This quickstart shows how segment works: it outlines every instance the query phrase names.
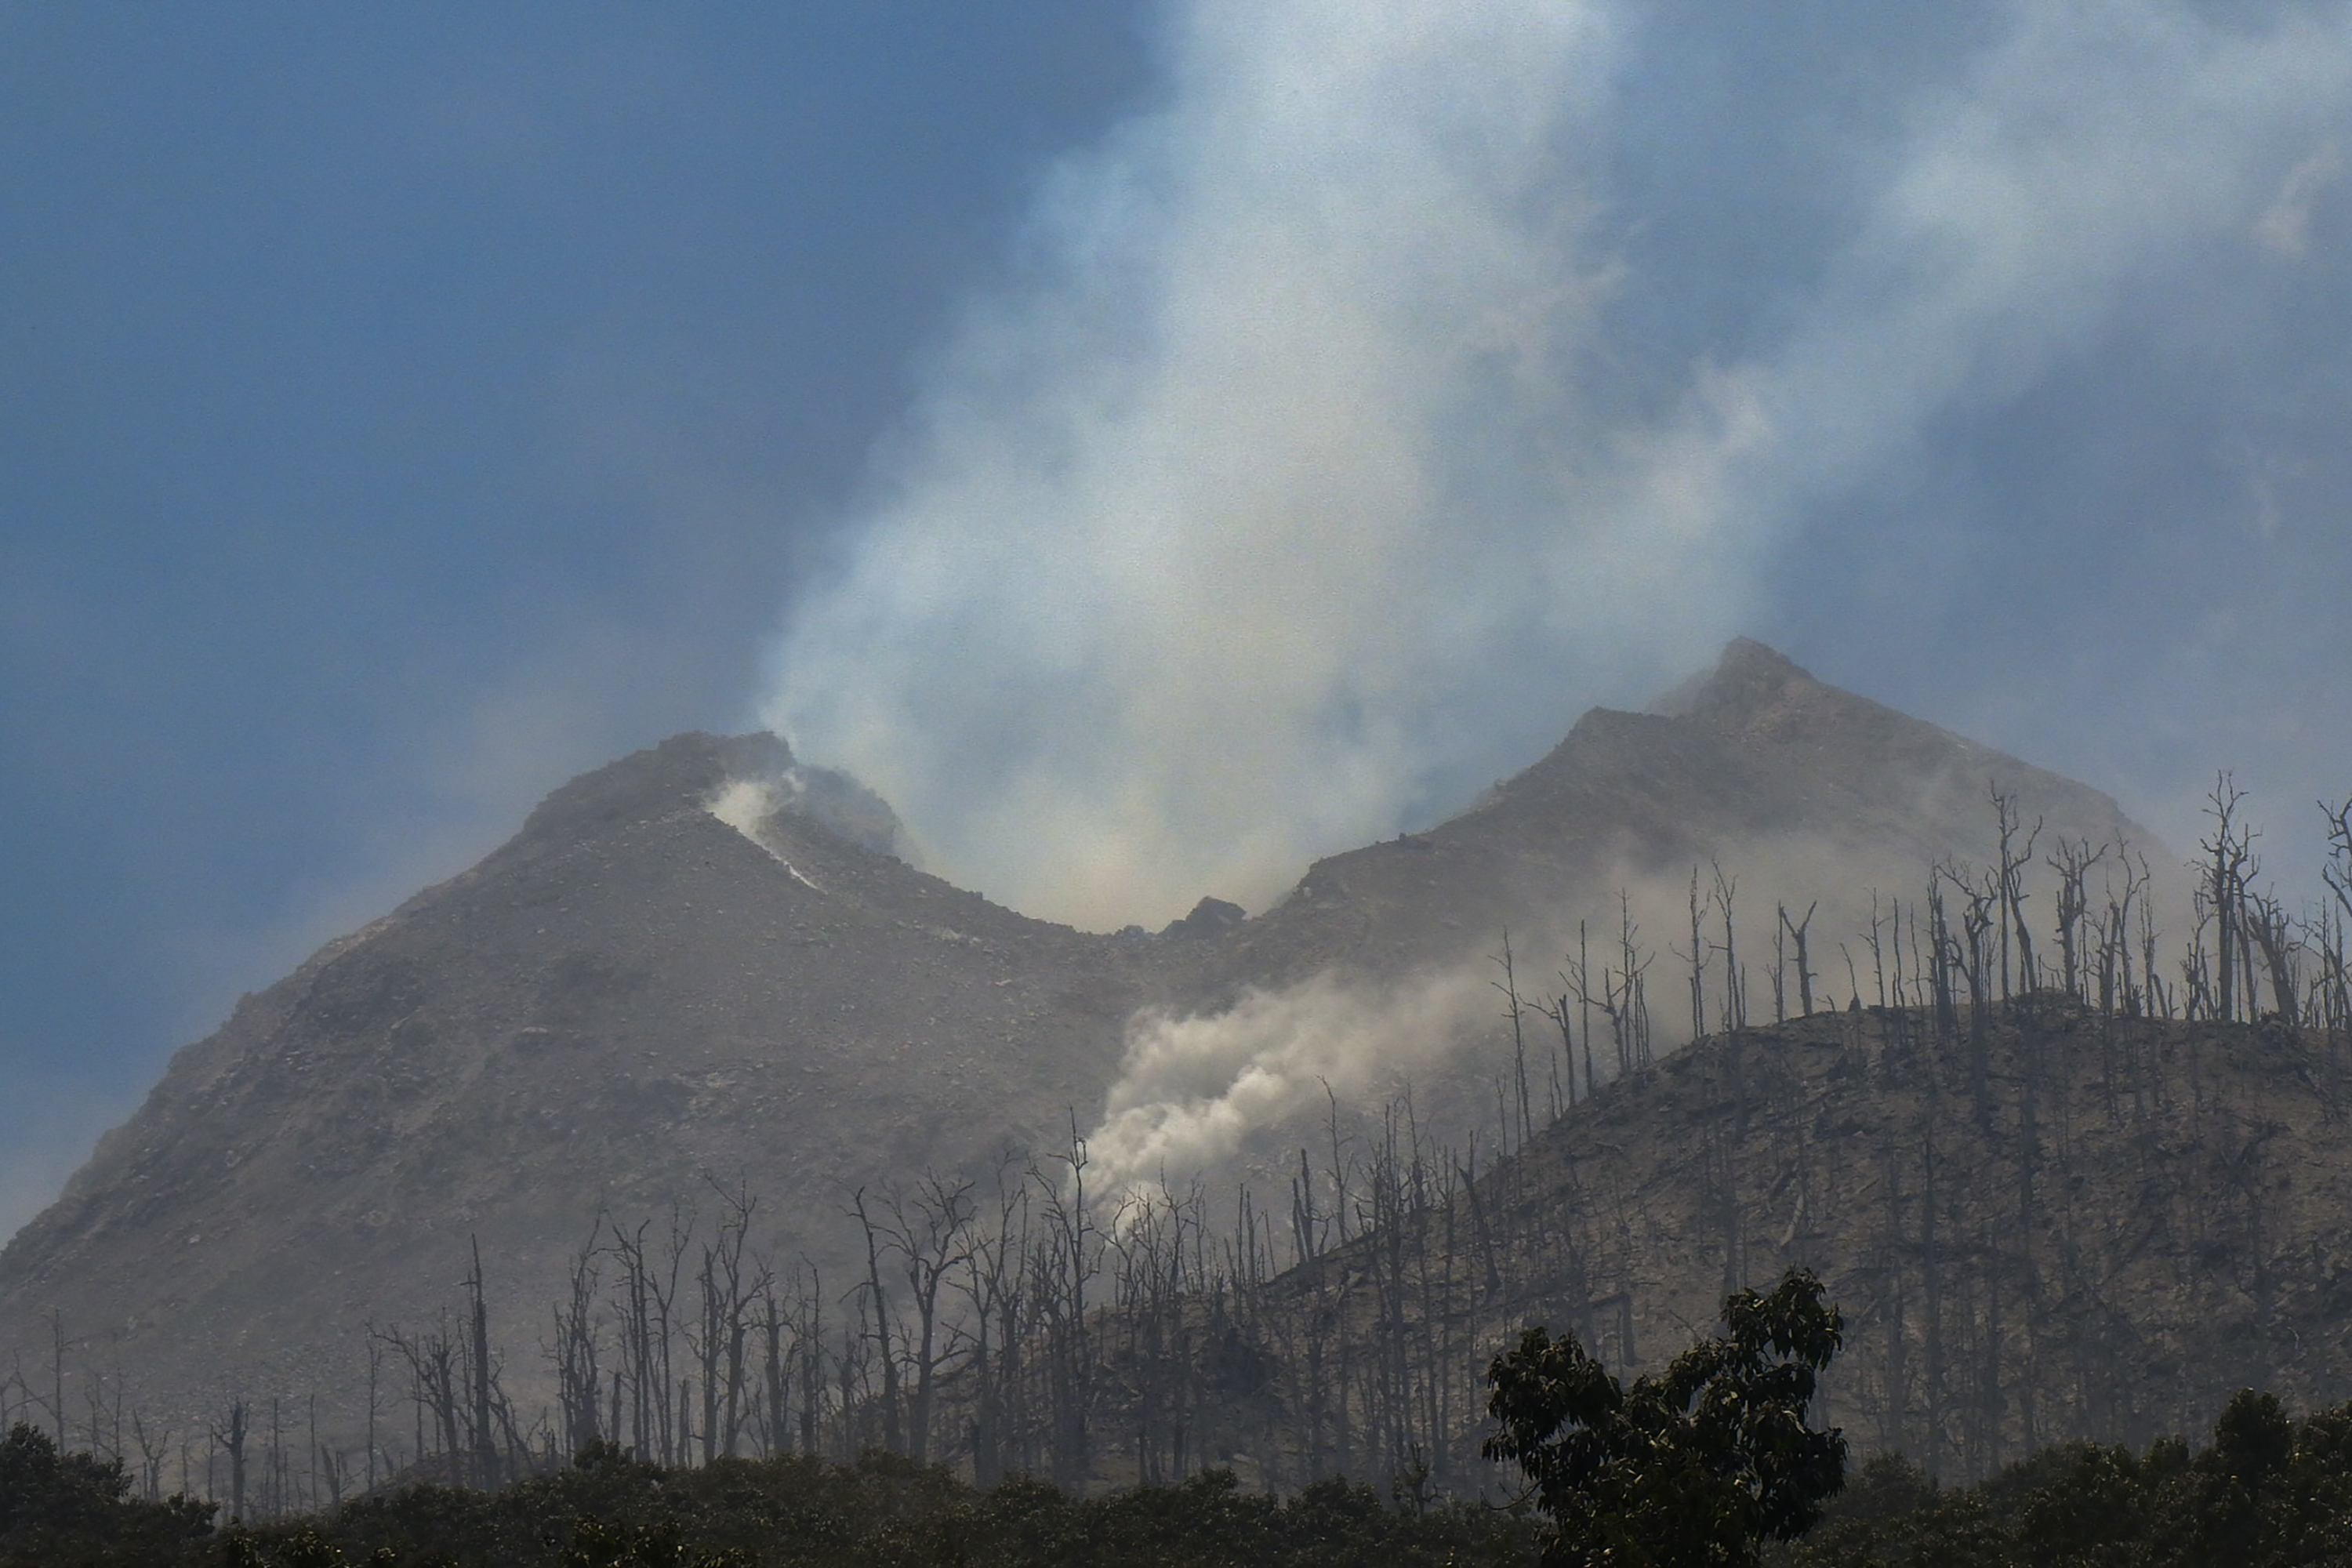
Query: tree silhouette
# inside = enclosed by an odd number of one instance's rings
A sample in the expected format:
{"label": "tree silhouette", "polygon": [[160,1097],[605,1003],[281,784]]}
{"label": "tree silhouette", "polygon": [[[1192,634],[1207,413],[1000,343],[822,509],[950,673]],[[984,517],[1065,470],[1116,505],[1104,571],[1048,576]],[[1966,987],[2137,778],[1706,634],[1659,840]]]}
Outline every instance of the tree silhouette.
{"label": "tree silhouette", "polygon": [[1727,1298],[1722,1313],[1728,1334],[1687,1349],[1657,1377],[1642,1377],[1626,1389],[1570,1335],[1533,1327],[1489,1369],[1490,1413],[1502,1428],[1483,1446],[1488,1459],[1516,1463],[1528,1478],[1534,1502],[1549,1521],[1542,1560],[1546,1565],[1642,1565],[1645,1568],[1731,1568],[1756,1563],[1764,1540],[1791,1540],[1811,1525],[1843,1483],[1847,1447],[1841,1432],[1814,1430],[1806,1420],[1818,1376],[1840,1348],[1843,1320],[1810,1271],[1790,1270],[1768,1297],[1742,1289]]}

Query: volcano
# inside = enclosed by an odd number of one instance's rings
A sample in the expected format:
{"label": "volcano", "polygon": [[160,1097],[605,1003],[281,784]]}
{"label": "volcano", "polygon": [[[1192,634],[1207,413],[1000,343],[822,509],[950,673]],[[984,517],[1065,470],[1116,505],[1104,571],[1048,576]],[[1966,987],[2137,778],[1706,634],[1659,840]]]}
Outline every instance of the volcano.
{"label": "volcano", "polygon": [[975,1173],[1068,1141],[1099,1114],[1139,1010],[1202,1011],[1323,973],[1384,975],[1478,959],[1507,931],[1551,941],[1628,885],[1671,888],[1710,862],[1745,878],[1752,900],[1822,900],[1820,931],[1851,932],[1871,887],[1916,889],[1931,861],[1990,854],[1996,789],[2048,837],[2161,847],[2104,795],[1831,686],[1748,640],[1647,712],[1591,711],[1552,752],[1438,827],[1318,860],[1275,907],[1250,917],[1212,898],[1165,932],[1089,933],[1024,917],[901,861],[886,805],[767,737],[679,736],[563,784],[481,863],[326,947],[176,1056],[145,1102],[0,1255],[0,1356],[66,1371],[188,1430],[238,1394],[352,1407],[372,1325],[427,1321],[448,1305],[478,1243],[499,1322],[542,1325],[598,1216],[640,1216],[755,1193],[761,1249],[843,1280],[862,1265],[841,1219],[855,1193],[920,1170]]}

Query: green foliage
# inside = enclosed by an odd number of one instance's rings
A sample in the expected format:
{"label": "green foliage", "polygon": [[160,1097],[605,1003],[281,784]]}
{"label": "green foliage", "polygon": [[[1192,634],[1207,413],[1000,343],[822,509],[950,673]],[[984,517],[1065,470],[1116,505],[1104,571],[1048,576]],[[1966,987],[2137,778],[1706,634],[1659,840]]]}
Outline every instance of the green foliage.
{"label": "green foliage", "polygon": [[1642,1377],[1627,1389],[1574,1340],[1534,1327],[1490,1368],[1490,1413],[1502,1428],[1484,1445],[1488,1458],[1516,1463],[1528,1478],[1536,1505],[1549,1521],[1544,1563],[1632,1565],[1635,1568],[1742,1568],[1756,1562],[1763,1541],[1790,1539],[1809,1527],[1843,1482],[1846,1448],[1840,1432],[1813,1430],[1806,1421],[1819,1374],[1840,1348],[1843,1321],[1811,1272],[1790,1271],[1769,1296],[1737,1291],[1723,1305],[1726,1335],[1690,1348],[1657,1377]]}
{"label": "green foliage", "polygon": [[2297,1424],[2271,1395],[2244,1391],[2233,1397],[2216,1422],[2211,1446],[2195,1455],[2178,1438],[2160,1439],[2141,1456],[2121,1447],[2080,1443],[2044,1452],[1972,1489],[1940,1490],[1899,1458],[1872,1460],[1818,1531],[1778,1557],[1783,1568],[1848,1568],[1899,1563],[1954,1568],[2281,1568],[2352,1563],[2352,1405],[2323,1411]]}
{"label": "green foliage", "polygon": [[[796,1456],[667,1470],[600,1444],[560,1471],[523,1479],[493,1494],[425,1485],[353,1501],[328,1514],[282,1523],[209,1529],[210,1509],[131,1502],[118,1466],[82,1456],[59,1457],[42,1435],[22,1428],[0,1451],[0,1567],[81,1568],[896,1568],[1050,1564],[1055,1568],[1351,1568],[1370,1562],[1398,1568],[1525,1563],[1533,1537],[1522,1520],[1460,1503],[1389,1504],[1369,1487],[1331,1479],[1287,1500],[1242,1491],[1231,1471],[1208,1471],[1178,1484],[1082,1500],[1025,1477],[982,1492],[941,1468],[880,1453],[845,1466]],[[161,1519],[175,1523],[179,1534],[140,1533],[134,1525]]]}
{"label": "green foliage", "polygon": [[[1086,1500],[1024,1477],[982,1492],[939,1468],[881,1453],[843,1465],[797,1456],[668,1470],[601,1445],[562,1469],[520,1479],[494,1494],[426,1485],[357,1500],[314,1518],[215,1531],[210,1504],[134,1500],[119,1463],[59,1451],[45,1434],[20,1426],[0,1441],[0,1568],[1334,1568],[1526,1564],[1537,1552],[1535,1523],[1525,1516],[1328,1479],[1287,1499],[1244,1492],[1229,1471]],[[2352,1563],[2352,1405],[2294,1419],[2271,1396],[2248,1392],[2231,1401],[2201,1451],[2168,1438],[2141,1452],[2088,1443],[2049,1449],[1974,1488],[1943,1489],[1898,1455],[1865,1462],[1802,1538],[1764,1546],[1768,1568],[2267,1568]],[[1831,1468],[1837,1436],[1802,1425],[1811,1377],[1834,1351],[1835,1317],[1800,1279],[1765,1298],[1736,1297],[1724,1340],[1696,1347],[1658,1377],[1620,1389],[1570,1341],[1532,1334],[1498,1363],[1505,1442],[1521,1445],[1560,1486],[1581,1474],[1589,1486],[1552,1493],[1552,1520],[1590,1518],[1586,1533],[1546,1539],[1549,1562],[1675,1565],[1752,1561],[1772,1528],[1795,1529]]]}
{"label": "green foliage", "polygon": [[132,1500],[121,1464],[83,1453],[60,1453],[48,1435],[20,1422],[0,1442],[0,1565],[41,1564],[45,1568],[93,1568],[176,1560],[173,1554],[209,1532],[213,1506],[177,1497],[161,1504]]}

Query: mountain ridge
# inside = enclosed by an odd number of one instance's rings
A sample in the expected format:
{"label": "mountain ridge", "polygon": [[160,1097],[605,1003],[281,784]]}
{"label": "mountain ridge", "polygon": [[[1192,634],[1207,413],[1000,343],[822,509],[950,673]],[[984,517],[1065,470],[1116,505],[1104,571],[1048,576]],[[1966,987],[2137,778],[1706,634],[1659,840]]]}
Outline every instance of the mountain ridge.
{"label": "mountain ridge", "polygon": [[[1007,1149],[1055,1147],[1103,1106],[1139,1015],[1203,1013],[1327,973],[1391,975],[1482,962],[1503,931],[1558,940],[1633,877],[1645,899],[1672,894],[1688,868],[1720,856],[1768,909],[1772,857],[1915,882],[1929,858],[1984,852],[1987,773],[2063,830],[2102,838],[2134,829],[2107,797],[1819,682],[1759,644],[1735,644],[1675,714],[1592,711],[1555,749],[1470,810],[1423,832],[1318,859],[1284,900],[1247,920],[1226,912],[1157,937],[1081,932],[994,905],[792,809],[800,762],[774,737],[678,736],[561,785],[499,849],[320,952],[175,1057],[145,1102],[0,1255],[0,1351],[46,1348],[57,1310],[85,1368],[115,1368],[158,1407],[194,1413],[235,1387],[349,1393],[369,1321],[429,1320],[449,1299],[468,1237],[499,1259],[501,1320],[540,1319],[595,1216],[710,1201],[712,1182],[762,1193],[762,1244],[781,1260],[806,1255],[832,1278],[861,1262],[841,1237],[841,1207],[857,1187],[924,1168],[982,1173]],[[731,824],[713,813],[720,792],[745,782],[769,791],[765,813]],[[1472,1089],[1488,1065],[1465,1056],[1458,1067]],[[1896,754],[1856,774],[1850,752]],[[871,808],[854,802],[852,829],[874,830]]]}

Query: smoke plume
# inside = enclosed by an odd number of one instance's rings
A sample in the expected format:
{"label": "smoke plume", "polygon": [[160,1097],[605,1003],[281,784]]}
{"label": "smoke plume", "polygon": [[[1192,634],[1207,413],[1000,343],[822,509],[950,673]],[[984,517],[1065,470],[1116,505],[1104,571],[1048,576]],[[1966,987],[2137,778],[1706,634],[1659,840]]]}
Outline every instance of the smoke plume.
{"label": "smoke plume", "polygon": [[1465,968],[1383,984],[1324,975],[1276,991],[1253,991],[1223,1013],[1186,1017],[1150,1012],[1130,1022],[1120,1079],[1109,1095],[1104,1121],[1087,1139],[1104,1191],[1118,1194],[1230,1168],[1254,1131],[1300,1119],[1330,1098],[1352,1107],[1396,1091],[1400,1076],[1445,1058],[1458,1043],[1465,1019],[1488,989],[1475,969]]}
{"label": "smoke plume", "polygon": [[[938,357],[832,572],[789,615],[763,715],[803,754],[847,767],[897,805],[936,869],[1023,910],[1092,927],[1167,920],[1204,892],[1261,902],[1316,853],[1387,833],[1526,761],[1589,701],[1644,697],[1743,624],[1780,550],[1814,509],[1905,463],[1938,416],[2009,397],[2102,331],[2121,301],[2160,293],[2223,251],[2255,258],[2303,244],[2352,79],[2346,5],[2272,7],[2249,20],[2184,3],[2027,0],[2000,8],[1969,58],[1912,91],[1822,231],[1818,258],[1736,353],[1661,366],[1622,335],[1632,203],[1608,184],[1612,127],[1678,107],[1619,100],[1612,67],[1647,13],[1598,0],[1177,0],[1166,12],[1160,99],[1047,180],[1024,237],[1016,280],[971,308]],[[1873,541],[1898,573],[1943,546]]]}
{"label": "smoke plume", "polygon": [[[1573,490],[1578,371],[1607,267],[1584,248],[1589,183],[1579,154],[1599,107],[1610,39],[1598,8],[1580,0],[1507,0],[1498,5],[1204,2],[1179,6],[1169,26],[1167,103],[1057,173],[1035,216],[1029,284],[977,310],[937,373],[838,579],[798,608],[779,655],[772,718],[803,752],[843,763],[898,805],[942,869],[1023,909],[1095,926],[1171,918],[1204,892],[1262,900],[1313,850],[1391,830],[1457,747],[1485,763],[1483,688],[1573,652],[1596,660],[1631,641],[1645,677],[1701,647],[1723,616],[1703,528],[1676,539],[1671,511],[1637,528]],[[1593,587],[1607,581],[1654,611],[1670,579],[1683,605],[1638,637]]]}

